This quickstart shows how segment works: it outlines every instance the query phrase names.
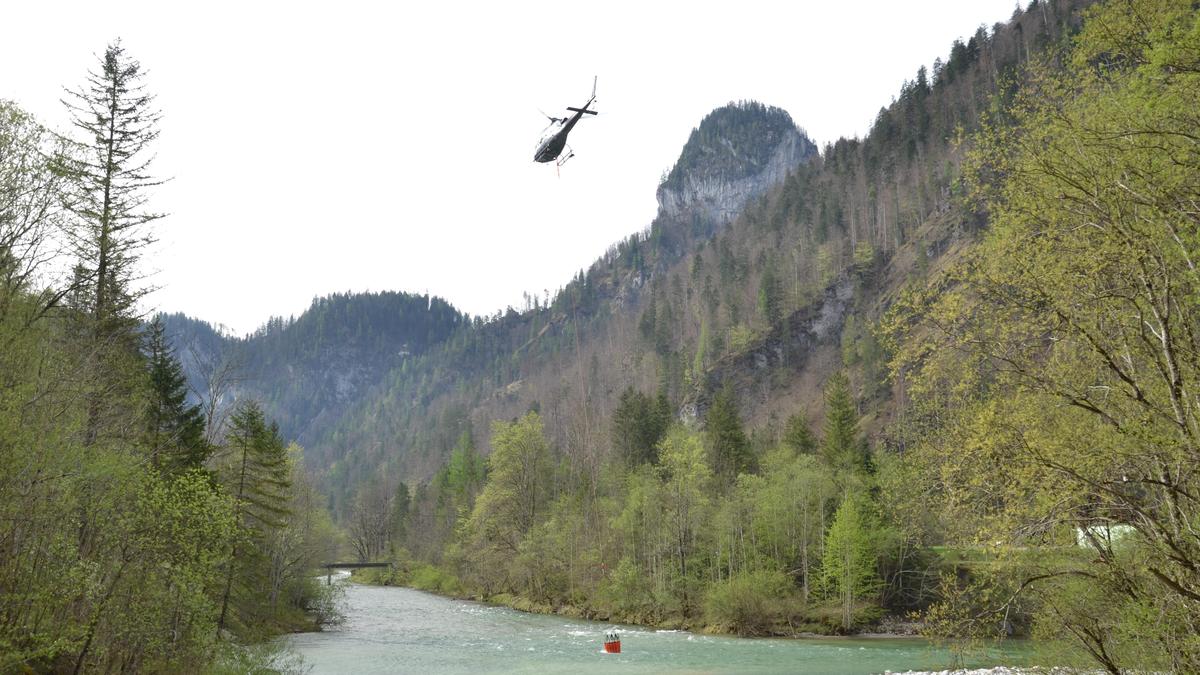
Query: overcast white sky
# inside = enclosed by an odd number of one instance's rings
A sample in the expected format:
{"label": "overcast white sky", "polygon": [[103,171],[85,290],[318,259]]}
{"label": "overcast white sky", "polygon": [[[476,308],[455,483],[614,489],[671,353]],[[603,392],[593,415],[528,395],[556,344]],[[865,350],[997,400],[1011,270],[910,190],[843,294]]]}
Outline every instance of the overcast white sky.
{"label": "overcast white sky", "polygon": [[[473,315],[522,304],[522,291],[552,293],[617,241],[647,226],[656,211],[654,192],[662,172],[671,167],[690,131],[709,110],[732,100],[753,99],[786,109],[820,146],[841,136],[865,135],[875,115],[919,68],[948,53],[952,40],[1011,17],[1014,0],[932,0],[925,2],[616,2],[606,1],[508,2],[140,2],[7,2],[0,31],[0,98],[12,99],[52,128],[65,126],[60,87],[76,85],[114,37],[149,71],[146,81],[164,115],[154,172],[174,179],[155,194],[154,207],[171,215],[156,225],[160,241],[145,261],[161,289],[149,297],[155,309],[179,311],[247,333],[273,315],[300,314],[314,296],[340,291],[401,290],[437,294]],[[577,156],[561,170],[532,162],[533,148],[546,121],[537,109],[556,115],[587,100],[593,75],[599,75],[598,117],[579,124],[569,137]]]}

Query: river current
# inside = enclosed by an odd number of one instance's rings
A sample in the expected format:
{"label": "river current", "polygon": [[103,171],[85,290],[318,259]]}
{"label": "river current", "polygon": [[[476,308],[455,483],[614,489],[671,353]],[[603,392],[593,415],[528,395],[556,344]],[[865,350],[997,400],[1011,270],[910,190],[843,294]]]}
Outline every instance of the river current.
{"label": "river current", "polygon": [[[572,673],[804,673],[828,675],[878,673],[893,671],[945,669],[952,660],[947,652],[919,639],[881,638],[789,639],[747,639],[593,622],[519,612],[505,608],[449,599],[411,589],[345,584],[345,623],[324,632],[288,636],[292,649],[302,657],[312,673]],[[603,654],[602,645],[605,630],[614,626],[621,632],[622,654]],[[967,665],[982,666],[1014,661],[1013,652]]]}

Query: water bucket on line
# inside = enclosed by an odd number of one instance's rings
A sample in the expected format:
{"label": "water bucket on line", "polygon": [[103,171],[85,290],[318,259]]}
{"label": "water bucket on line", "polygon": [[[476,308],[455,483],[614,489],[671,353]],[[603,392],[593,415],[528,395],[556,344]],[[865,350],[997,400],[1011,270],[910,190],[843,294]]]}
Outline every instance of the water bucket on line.
{"label": "water bucket on line", "polygon": [[604,649],[604,653],[621,653],[621,644],[618,632],[615,630],[610,630],[605,634]]}

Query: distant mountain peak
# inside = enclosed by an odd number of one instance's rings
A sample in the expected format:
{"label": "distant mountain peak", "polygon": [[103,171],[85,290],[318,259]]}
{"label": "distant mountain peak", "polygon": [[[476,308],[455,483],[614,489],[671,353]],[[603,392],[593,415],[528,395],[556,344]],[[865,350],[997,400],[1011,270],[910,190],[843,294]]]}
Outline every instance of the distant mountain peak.
{"label": "distant mountain peak", "polygon": [[660,185],[657,194],[661,214],[676,217],[688,212],[699,215],[717,225],[735,215],[749,198],[760,194],[817,153],[816,145],[795,124],[787,110],[753,101],[744,101],[725,105],[710,112],[691,133],[674,166]]}

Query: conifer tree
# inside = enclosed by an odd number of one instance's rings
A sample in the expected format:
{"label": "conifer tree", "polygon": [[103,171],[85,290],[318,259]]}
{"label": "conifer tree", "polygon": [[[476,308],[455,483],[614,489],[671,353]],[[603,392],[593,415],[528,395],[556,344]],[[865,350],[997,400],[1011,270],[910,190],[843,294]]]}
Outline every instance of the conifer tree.
{"label": "conifer tree", "polygon": [[152,109],[153,97],[144,91],[140,64],[127,56],[118,41],[109,45],[100,61],[100,72],[89,72],[85,86],[69,91],[64,103],[82,139],[67,142],[69,149],[58,157],[56,168],[67,180],[66,209],[75,217],[67,239],[76,259],[72,294],[85,361],[88,365],[86,443],[93,444],[112,419],[126,416],[113,405],[135,387],[129,373],[134,372],[138,347],[136,302],[148,291],[134,287],[138,280],[137,263],[140,251],[153,240],[143,226],[163,216],[146,210],[147,189],[162,183],[147,174],[153,158],[145,153],[157,136],[158,113]]}
{"label": "conifer tree", "polygon": [[817,448],[817,441],[805,417],[799,414],[794,414],[788,418],[782,440],[783,444],[796,453],[803,454],[813,454]]}
{"label": "conifer tree", "polygon": [[757,298],[757,307],[759,312],[766,321],[769,328],[774,329],[782,325],[784,309],[783,305],[784,297],[782,284],[776,271],[774,261],[769,261],[765,268],[760,281]]}
{"label": "conifer tree", "polygon": [[654,400],[652,415],[653,415],[654,431],[652,445],[657,446],[660,441],[665,437],[674,420],[674,415],[671,404],[665,391],[660,388]]}
{"label": "conifer tree", "polygon": [[457,519],[460,510],[467,510],[484,483],[486,475],[486,460],[476,451],[474,439],[469,429],[461,433],[452,452],[446,468],[446,478],[447,486],[454,501],[455,517]]}
{"label": "conifer tree", "polygon": [[864,447],[858,437],[858,418],[854,401],[850,392],[848,380],[843,372],[838,372],[827,382],[825,394],[826,416],[822,453],[828,464],[836,470],[854,472],[865,471],[867,467],[867,459]]}
{"label": "conifer tree", "polygon": [[738,475],[751,469],[753,461],[750,449],[750,444],[737,411],[731,387],[725,386],[715,397],[706,417],[707,437],[713,473],[725,486],[731,485]]}
{"label": "conifer tree", "polygon": [[205,422],[199,405],[188,405],[186,379],[181,366],[166,338],[164,326],[159,317],[155,317],[145,333],[145,350],[149,379],[147,419],[147,439],[152,465],[155,469],[171,473],[179,473],[191,468],[201,468],[212,449],[204,438]]}
{"label": "conifer tree", "polygon": [[252,630],[266,568],[259,544],[273,531],[283,526],[287,514],[289,471],[286,449],[276,427],[267,423],[261,408],[256,402],[250,401],[240,405],[231,417],[222,469],[222,481],[227,492],[234,500],[235,515],[240,535],[233,545],[226,574],[217,627],[218,634],[229,627],[244,633]]}
{"label": "conifer tree", "polygon": [[643,463],[656,461],[657,455],[656,447],[670,425],[670,407],[665,395],[660,392],[656,398],[652,398],[629,386],[621,395],[612,419],[612,437],[613,447],[628,467],[635,467]]}

